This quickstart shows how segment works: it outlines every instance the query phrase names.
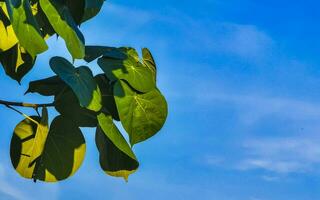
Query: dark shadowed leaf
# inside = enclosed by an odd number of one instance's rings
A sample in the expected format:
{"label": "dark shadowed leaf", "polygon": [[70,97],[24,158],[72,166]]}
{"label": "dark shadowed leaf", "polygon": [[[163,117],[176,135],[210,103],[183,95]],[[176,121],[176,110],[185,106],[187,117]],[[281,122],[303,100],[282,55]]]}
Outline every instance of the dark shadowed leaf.
{"label": "dark shadowed leaf", "polygon": [[36,58],[33,59],[31,55],[26,52],[24,48],[23,48],[17,44],[15,46],[8,50],[4,52],[0,53],[0,62],[4,69],[7,75],[9,76],[20,83],[21,79],[31,70],[34,64]]}
{"label": "dark shadowed leaf", "polygon": [[104,2],[104,0],[76,0],[78,1],[70,0],[66,0],[66,4],[68,7],[76,23],[79,25],[83,22],[84,22],[92,18],[98,14],[99,13]]}
{"label": "dark shadowed leaf", "polygon": [[85,0],[85,3],[84,14],[82,18],[82,22],[86,21],[94,17],[99,13],[104,2],[104,0]]}
{"label": "dark shadowed leaf", "polygon": [[88,62],[92,62],[94,60],[103,56],[107,58],[123,60],[127,58],[127,55],[118,49],[119,48],[100,46],[86,46],[85,49],[85,55],[86,53],[84,60]]}
{"label": "dark shadowed leaf", "polygon": [[139,164],[132,150],[129,145],[113,122],[111,116],[107,116],[102,113],[98,117],[99,125],[96,132],[96,141],[97,147],[100,153],[100,164],[103,170],[108,174],[112,176],[119,177],[123,177],[127,181],[130,174],[134,173],[138,169]]}
{"label": "dark shadowed leaf", "polygon": [[74,122],[77,126],[84,127],[96,127],[97,125],[97,118],[96,113],[90,110],[81,107],[79,101],[77,97],[72,90],[68,88],[63,91],[62,92],[62,93],[57,96],[55,96],[55,107],[58,112],[62,115],[68,118]]}
{"label": "dark shadowed leaf", "polygon": [[81,106],[89,109],[96,112],[100,110],[102,106],[101,101],[102,101],[100,89],[94,79],[93,75],[91,71],[88,67],[84,66],[78,67],[80,68],[75,68],[70,62],[63,58],[59,57],[53,57],[50,61],[50,67],[66,84],[70,86],[78,98]]}
{"label": "dark shadowed leaf", "polygon": [[102,74],[95,76],[95,79],[101,91],[102,99],[102,103],[103,107],[102,111],[105,112],[105,111],[110,114],[112,115],[113,119],[117,120],[118,121],[120,120],[114,97],[113,92],[113,86],[109,79],[103,74]]}
{"label": "dark shadowed leaf", "polygon": [[29,85],[29,87],[25,94],[30,93],[39,93],[40,95],[47,96],[52,96],[57,95],[62,92],[64,88],[68,87],[58,76],[54,76],[48,78],[30,82]]}
{"label": "dark shadowed leaf", "polygon": [[114,91],[115,99],[122,125],[128,133],[130,138],[130,143],[133,145],[137,143],[141,142],[151,137],[157,133],[163,126],[166,120],[168,110],[166,101],[162,94],[156,89],[144,94],[139,93],[130,88],[128,84],[123,81],[118,81],[114,86]]}

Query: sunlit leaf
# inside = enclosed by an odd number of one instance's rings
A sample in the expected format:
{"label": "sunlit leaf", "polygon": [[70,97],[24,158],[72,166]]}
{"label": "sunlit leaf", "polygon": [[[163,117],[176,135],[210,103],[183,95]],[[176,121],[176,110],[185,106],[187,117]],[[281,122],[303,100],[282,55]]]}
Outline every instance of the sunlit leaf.
{"label": "sunlit leaf", "polygon": [[[11,146],[11,157],[13,165],[18,173],[23,177],[31,179],[36,179],[36,172],[35,174],[36,166],[36,162],[39,161],[44,149],[45,143],[47,139],[49,130],[48,125],[48,115],[47,110],[45,107],[42,112],[42,118],[34,117],[25,119],[17,125],[14,131],[14,135],[12,139]],[[35,119],[33,121],[29,119]]]}
{"label": "sunlit leaf", "polygon": [[43,38],[40,31],[38,24],[33,16],[29,1],[30,0],[6,0],[6,3],[12,26],[21,46],[26,49],[27,52],[33,57],[47,50],[48,47]]}
{"label": "sunlit leaf", "polygon": [[127,81],[133,88],[141,92],[147,92],[153,90],[155,87],[154,71],[149,68],[139,61],[139,58],[135,50],[128,48],[123,48],[123,51],[127,53],[127,58],[123,60],[121,59],[114,59],[106,56],[99,58],[98,63],[101,68],[105,73],[108,78],[113,81],[122,79]]}
{"label": "sunlit leaf", "polygon": [[0,48],[0,52],[6,51],[13,47],[13,46],[17,44],[18,40],[15,34],[12,26],[10,21],[9,20],[7,12],[6,5],[4,4],[3,3],[0,7]]}
{"label": "sunlit leaf", "polygon": [[93,75],[91,71],[87,66],[83,66],[76,68],[68,61],[66,59],[59,57],[53,57],[50,61],[51,68],[66,84],[70,86],[78,98],[81,106],[93,111],[99,111],[103,105],[101,103],[102,99],[100,90],[97,84],[94,79]]}
{"label": "sunlit leaf", "polygon": [[147,66],[153,73],[154,78],[156,81],[157,72],[157,68],[153,57],[151,53],[148,48],[144,48],[142,49],[143,61],[146,67]]}
{"label": "sunlit leaf", "polygon": [[84,57],[85,53],[84,38],[82,34],[78,28],[77,25],[73,19],[71,14],[67,6],[65,6],[62,2],[53,0],[39,0],[42,9],[46,15],[49,21],[56,33],[64,39],[67,47],[73,58],[80,59]]}
{"label": "sunlit leaf", "polygon": [[32,117],[38,124],[35,123],[29,119],[26,119],[19,123],[15,129],[11,142],[11,147],[10,152],[12,163],[17,172],[23,177],[30,179],[39,180],[47,182],[54,182],[66,179],[74,174],[79,168],[84,158],[86,147],[84,138],[79,128],[70,120],[61,116],[59,116],[53,120],[49,133],[48,133],[47,129],[42,128],[41,135],[39,131],[40,125],[44,118],[42,120],[38,117]]}
{"label": "sunlit leaf", "polygon": [[130,143],[133,145],[137,143],[141,142],[151,137],[157,133],[163,126],[166,120],[168,111],[167,104],[165,99],[158,89],[155,89],[147,93],[143,94],[133,90],[128,84],[123,81],[120,81],[115,84],[114,88],[114,92],[116,104],[118,109],[121,122],[123,126],[129,135],[130,139]]}
{"label": "sunlit leaf", "polygon": [[130,174],[134,173],[138,169],[139,164],[132,150],[118,129],[113,122],[111,116],[107,116],[102,113],[98,117],[99,125],[96,132],[96,141],[97,147],[100,153],[100,164],[103,170],[108,174],[112,176],[119,177],[123,177],[127,181]]}

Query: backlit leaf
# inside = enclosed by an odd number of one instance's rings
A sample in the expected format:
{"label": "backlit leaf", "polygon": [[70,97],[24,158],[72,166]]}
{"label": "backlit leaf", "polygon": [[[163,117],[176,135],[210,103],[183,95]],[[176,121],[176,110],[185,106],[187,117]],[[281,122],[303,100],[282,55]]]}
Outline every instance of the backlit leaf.
{"label": "backlit leaf", "polygon": [[78,28],[77,25],[73,19],[71,14],[67,6],[65,6],[62,2],[53,0],[39,0],[42,9],[46,15],[49,21],[56,33],[64,39],[67,47],[73,58],[78,59],[83,58],[85,54],[84,39],[83,35]]}
{"label": "backlit leaf", "polygon": [[21,46],[26,49],[27,52],[33,57],[47,50],[48,46],[42,36],[37,22],[34,17],[31,9],[29,0],[6,0],[6,3],[12,26]]}
{"label": "backlit leaf", "polygon": [[130,139],[130,143],[133,145],[137,143],[141,142],[151,137],[157,133],[163,126],[166,120],[168,111],[167,104],[165,99],[158,89],[155,89],[147,93],[142,94],[135,91],[126,83],[124,81],[120,81],[115,84],[114,88],[114,92],[116,104],[118,109],[121,122],[123,126],[129,135]]}
{"label": "backlit leaf", "polygon": [[123,60],[121,59],[116,59],[105,57],[99,58],[98,63],[101,68],[105,73],[108,78],[112,81],[118,80],[122,79],[127,81],[133,88],[141,92],[146,92],[150,91],[154,89],[156,84],[154,77],[154,72],[149,68],[139,61],[139,57],[137,57],[136,51],[130,48],[126,48],[126,49],[121,50],[127,52],[127,58]]}
{"label": "backlit leaf", "polygon": [[0,7],[0,48],[0,52],[6,51],[13,47],[13,46],[17,44],[18,40],[15,34],[12,26],[10,21],[9,20],[7,12],[6,5],[4,4],[3,3]]}

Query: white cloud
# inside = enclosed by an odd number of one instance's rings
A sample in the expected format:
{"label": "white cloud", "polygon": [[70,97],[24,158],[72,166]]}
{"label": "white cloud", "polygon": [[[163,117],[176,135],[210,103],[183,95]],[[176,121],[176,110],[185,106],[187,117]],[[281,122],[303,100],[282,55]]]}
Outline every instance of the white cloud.
{"label": "white cloud", "polygon": [[290,138],[274,138],[266,139],[252,140],[245,142],[244,147],[247,153],[246,158],[237,165],[237,169],[243,170],[247,170],[262,169],[268,171],[279,173],[305,173],[312,172],[316,171],[320,164],[320,145],[319,147],[320,138],[317,136],[297,136]]}
{"label": "white cloud", "polygon": [[318,120],[320,116],[320,104],[316,102],[306,101],[278,96],[265,95],[258,92],[249,92],[242,94],[230,91],[219,89],[216,90],[209,86],[213,83],[208,83],[205,87],[203,86],[198,87],[198,89],[194,89],[196,93],[194,97],[196,101],[199,105],[213,105],[217,103],[221,103],[228,104],[236,108],[241,118],[242,122],[248,125],[252,124],[262,119],[267,116],[280,116],[283,118],[290,120]]}

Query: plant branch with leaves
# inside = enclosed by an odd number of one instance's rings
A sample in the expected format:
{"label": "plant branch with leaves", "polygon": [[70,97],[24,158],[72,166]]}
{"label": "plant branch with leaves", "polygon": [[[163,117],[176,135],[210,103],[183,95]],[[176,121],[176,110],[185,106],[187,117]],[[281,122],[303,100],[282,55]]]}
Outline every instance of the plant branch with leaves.
{"label": "plant branch with leaves", "polygon": [[[95,140],[99,155],[101,167],[106,174],[128,180],[129,175],[135,172],[139,166],[138,160],[133,150],[134,145],[143,142],[158,133],[166,121],[168,110],[167,102],[157,87],[157,68],[151,52],[146,48],[142,48],[142,58],[134,48],[124,47],[86,46],[84,37],[79,28],[81,24],[89,20],[98,14],[105,0],[0,0],[0,62],[7,75],[20,83],[22,78],[32,69],[36,61],[37,56],[48,49],[46,40],[55,34],[62,38],[73,59],[84,59],[89,66],[77,66],[63,57],[54,57],[50,59],[49,65],[55,76],[50,77],[30,82],[26,94],[35,93],[44,96],[54,96],[54,103],[40,104],[13,102],[0,100],[1,104],[23,115],[24,119],[15,127],[10,146],[10,155],[13,167],[21,176],[35,181],[56,182],[66,179],[74,174],[80,167],[84,158],[86,147],[85,139],[80,127],[90,127],[96,129],[96,136]],[[14,107],[26,107],[34,109],[38,115],[28,116]],[[95,60],[104,73],[98,74],[93,74],[89,65]],[[50,124],[48,108],[55,109],[58,114]],[[128,142],[114,122],[119,121],[128,135]]]}

